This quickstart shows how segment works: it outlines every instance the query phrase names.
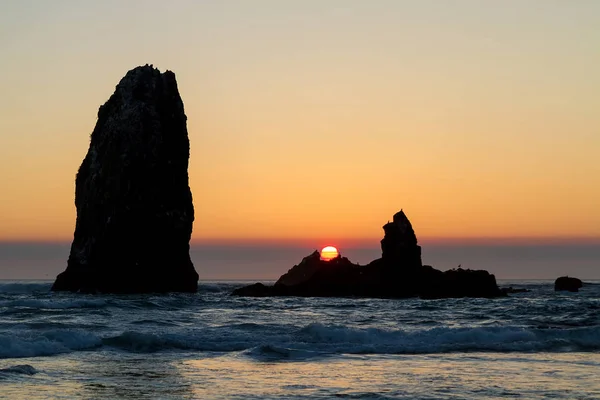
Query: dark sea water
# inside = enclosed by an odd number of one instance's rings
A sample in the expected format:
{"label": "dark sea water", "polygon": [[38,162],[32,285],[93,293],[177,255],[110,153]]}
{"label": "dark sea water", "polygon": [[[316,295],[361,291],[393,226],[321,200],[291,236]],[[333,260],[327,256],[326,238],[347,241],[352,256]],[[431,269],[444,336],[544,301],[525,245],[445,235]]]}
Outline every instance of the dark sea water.
{"label": "dark sea water", "polygon": [[500,281],[500,285],[527,288],[532,291],[500,299],[403,300],[311,298],[247,298],[229,297],[231,290],[247,282],[203,282],[198,294],[142,296],[82,295],[49,292],[50,281],[0,281],[0,398],[20,399],[56,398],[191,399],[315,399],[319,398],[378,399],[543,399],[600,399],[600,285],[586,285],[580,293],[554,293],[551,281]]}

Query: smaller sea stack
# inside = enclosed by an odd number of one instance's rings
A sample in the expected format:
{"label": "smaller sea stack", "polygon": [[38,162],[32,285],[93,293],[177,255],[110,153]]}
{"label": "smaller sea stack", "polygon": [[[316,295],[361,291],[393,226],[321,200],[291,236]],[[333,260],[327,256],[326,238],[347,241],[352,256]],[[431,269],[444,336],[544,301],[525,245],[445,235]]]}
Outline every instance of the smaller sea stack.
{"label": "smaller sea stack", "polygon": [[476,297],[491,298],[505,296],[507,292],[499,290],[494,275],[482,270],[455,269],[444,272],[422,265],[420,249],[412,225],[402,210],[394,215],[393,221],[384,225],[384,237],[381,241],[382,257],[364,266],[353,263],[341,255],[328,261],[322,260],[318,251],[312,253],[279,278],[273,286],[267,286],[259,283],[237,289],[231,294],[241,296],[355,297],[396,298],[418,297],[425,298]]}
{"label": "smaller sea stack", "polygon": [[183,103],[179,93],[174,72],[168,71],[163,73],[149,65],[130,70],[118,84],[114,93],[100,108],[88,151],[76,175],[75,203],[77,211],[76,227],[66,270],[57,277],[51,290],[94,293],[196,292],[198,277],[189,255],[189,245],[194,217],[194,209],[188,179],[189,142]]}

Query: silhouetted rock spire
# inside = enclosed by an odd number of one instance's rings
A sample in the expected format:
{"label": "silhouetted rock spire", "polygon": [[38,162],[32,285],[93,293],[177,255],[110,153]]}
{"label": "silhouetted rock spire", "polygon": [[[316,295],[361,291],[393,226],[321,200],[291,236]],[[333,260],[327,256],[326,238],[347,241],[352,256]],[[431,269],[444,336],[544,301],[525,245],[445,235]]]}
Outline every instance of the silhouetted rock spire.
{"label": "silhouetted rock spire", "polygon": [[52,290],[69,291],[133,293],[177,291],[192,292],[197,290],[198,276],[189,257],[189,245],[194,217],[194,211],[188,177],[189,142],[183,103],[179,94],[175,76],[172,71],[160,72],[149,64],[129,71],[119,83],[110,99],[100,107],[88,152],[79,169],[76,179],[75,201],[77,217],[73,241],[66,271],[57,277]]}
{"label": "silhouetted rock spire", "polygon": [[417,243],[417,238],[410,222],[405,213],[401,210],[393,216],[393,221],[383,226],[385,235],[381,241],[382,255],[384,261],[407,268],[414,268],[422,266],[421,255],[421,248]]}

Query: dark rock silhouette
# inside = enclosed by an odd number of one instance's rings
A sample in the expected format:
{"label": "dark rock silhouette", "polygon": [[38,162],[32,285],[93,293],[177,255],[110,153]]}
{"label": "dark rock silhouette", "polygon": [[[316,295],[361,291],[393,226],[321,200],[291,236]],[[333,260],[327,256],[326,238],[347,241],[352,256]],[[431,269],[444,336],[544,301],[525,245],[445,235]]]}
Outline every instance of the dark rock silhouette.
{"label": "dark rock silhouette", "polygon": [[405,213],[401,211],[394,216],[394,220],[384,226],[385,237],[381,240],[383,256],[364,266],[356,265],[341,255],[329,261],[322,260],[318,251],[313,252],[285,274],[271,287],[259,283],[237,289],[231,294],[242,296],[258,296],[349,297],[398,298],[414,297],[429,298],[468,297],[498,297],[507,295],[497,287],[495,276],[485,271],[477,271],[458,268],[444,272],[437,270],[430,266],[423,266],[421,260],[421,248],[417,244],[417,238]]}
{"label": "dark rock silhouette", "polygon": [[76,176],[75,204],[77,211],[76,227],[66,270],[56,278],[52,291],[67,291],[125,293],[166,292],[196,292],[198,277],[189,255],[189,245],[194,217],[194,211],[188,177],[189,142],[183,103],[179,94],[175,76],[170,70],[163,73],[147,64],[129,71],[116,87],[115,92],[99,110],[89,149]]}
{"label": "dark rock silhouette", "polygon": [[562,291],[577,292],[583,287],[583,283],[580,279],[572,277],[564,276],[556,279],[555,282],[555,291]]}
{"label": "dark rock silhouette", "polygon": [[406,268],[417,268],[422,266],[421,253],[421,248],[417,243],[417,239],[411,224],[402,209],[393,216],[393,221],[383,226],[385,235],[381,242],[382,258],[391,264],[398,264],[399,267]]}

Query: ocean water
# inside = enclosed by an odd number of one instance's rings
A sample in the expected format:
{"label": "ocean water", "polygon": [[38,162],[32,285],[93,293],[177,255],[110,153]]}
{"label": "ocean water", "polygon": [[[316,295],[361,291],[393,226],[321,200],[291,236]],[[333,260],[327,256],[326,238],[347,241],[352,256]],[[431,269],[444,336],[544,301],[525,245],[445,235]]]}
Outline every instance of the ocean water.
{"label": "ocean water", "polygon": [[198,293],[142,296],[82,295],[49,292],[51,281],[0,281],[0,398],[23,399],[59,398],[78,399],[319,399],[323,398],[374,399],[595,399],[600,398],[600,284],[587,285],[578,293],[554,293],[551,281],[500,281],[500,285],[532,290],[500,299],[395,300],[322,298],[242,298],[229,296],[230,291],[248,282],[203,282]]}

